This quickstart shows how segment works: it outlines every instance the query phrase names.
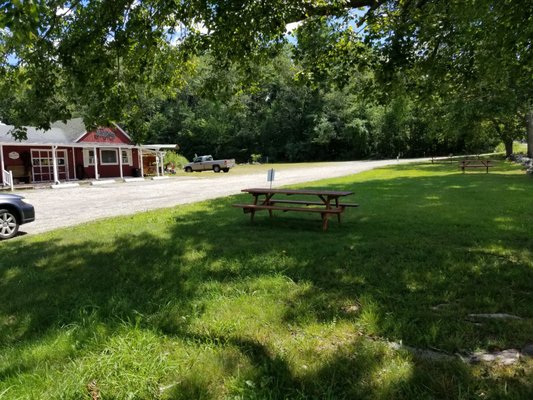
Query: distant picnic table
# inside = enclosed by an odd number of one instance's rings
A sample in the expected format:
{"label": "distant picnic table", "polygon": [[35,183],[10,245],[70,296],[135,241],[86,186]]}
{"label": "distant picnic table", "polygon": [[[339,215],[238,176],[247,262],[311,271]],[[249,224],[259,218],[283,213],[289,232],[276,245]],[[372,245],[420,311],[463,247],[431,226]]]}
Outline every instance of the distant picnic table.
{"label": "distant picnic table", "polygon": [[[339,199],[354,194],[350,191],[343,191],[312,189],[287,189],[249,188],[241,191],[253,195],[253,204],[233,204],[233,207],[242,208],[245,214],[250,213],[252,222],[257,211],[267,210],[272,218],[273,211],[292,212],[303,212],[320,213],[322,220],[322,227],[325,232],[328,228],[328,218],[337,214],[339,224],[341,221],[341,214],[349,207],[358,207],[358,204],[343,202]],[[297,200],[287,199],[290,195],[300,197]],[[311,200],[305,198],[310,196]]]}
{"label": "distant picnic table", "polygon": [[493,167],[494,165],[494,161],[492,160],[476,159],[465,159],[459,161],[459,167],[462,171],[464,174],[466,169],[475,168],[485,168],[487,173],[489,172],[489,168]]}

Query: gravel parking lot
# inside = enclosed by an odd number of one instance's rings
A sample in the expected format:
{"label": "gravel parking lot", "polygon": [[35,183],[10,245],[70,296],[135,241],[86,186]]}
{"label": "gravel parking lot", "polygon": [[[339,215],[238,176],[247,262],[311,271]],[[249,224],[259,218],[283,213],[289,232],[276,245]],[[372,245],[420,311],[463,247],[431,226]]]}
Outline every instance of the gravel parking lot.
{"label": "gravel parking lot", "polygon": [[[197,175],[172,177],[168,179],[125,183],[119,182],[103,185],[82,185],[78,187],[59,189],[38,189],[15,192],[24,196],[27,202],[33,205],[36,211],[36,221],[22,226],[20,231],[30,234],[34,234],[108,217],[131,214],[154,209],[163,208],[236,194],[245,187],[267,187],[266,173],[243,175],[232,175],[231,171],[227,174],[215,174],[207,172]],[[419,160],[391,160],[340,162],[331,163],[317,167],[282,169],[276,171],[273,187],[281,186],[323,179],[349,175],[391,164],[419,161]],[[207,179],[205,174],[212,174]]]}

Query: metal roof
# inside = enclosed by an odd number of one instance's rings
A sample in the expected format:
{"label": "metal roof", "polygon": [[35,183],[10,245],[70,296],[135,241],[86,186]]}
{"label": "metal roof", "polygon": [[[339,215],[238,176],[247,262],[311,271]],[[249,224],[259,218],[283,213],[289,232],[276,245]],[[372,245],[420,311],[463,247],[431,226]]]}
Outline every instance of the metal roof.
{"label": "metal roof", "polygon": [[51,124],[51,129],[47,130],[38,129],[33,127],[25,127],[27,134],[27,140],[18,140],[9,133],[15,127],[8,125],[0,125],[0,145],[26,146],[31,145],[54,146],[83,147],[121,147],[132,148],[137,146],[126,144],[116,144],[118,143],[109,144],[98,142],[93,143],[89,142],[77,143],[77,140],[83,136],[87,131],[82,118],[74,118],[65,123],[60,121]]}
{"label": "metal roof", "polygon": [[[14,126],[0,124],[0,145],[21,146],[29,146],[33,145],[40,146],[56,146],[86,148],[91,148],[95,147],[102,148],[104,147],[115,148],[119,147],[124,148],[141,148],[146,151],[160,151],[164,149],[177,149],[180,147],[176,144],[150,144],[138,146],[131,144],[127,144],[95,142],[77,142],[88,132],[83,122],[82,118],[74,118],[65,123],[60,121],[51,124],[51,129],[47,130],[38,129],[33,127],[24,127],[27,132],[27,140],[17,140],[10,133]],[[130,141],[130,137],[119,125],[114,124]]]}
{"label": "metal roof", "polygon": [[32,127],[26,127],[27,136],[27,140],[17,140],[10,132],[15,126],[3,125],[0,128],[0,144],[12,144],[17,145],[24,144],[28,145],[33,144],[35,145],[40,144],[62,144],[60,145],[73,144],[71,139],[64,130],[57,128],[51,128],[50,130],[46,131]]}

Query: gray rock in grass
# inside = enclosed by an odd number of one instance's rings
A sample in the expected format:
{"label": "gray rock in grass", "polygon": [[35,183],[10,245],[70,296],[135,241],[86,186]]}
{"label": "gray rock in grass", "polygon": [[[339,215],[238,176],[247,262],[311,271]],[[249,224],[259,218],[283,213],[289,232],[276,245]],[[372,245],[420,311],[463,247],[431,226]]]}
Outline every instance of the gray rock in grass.
{"label": "gray rock in grass", "polygon": [[499,319],[507,319],[520,320],[523,318],[514,315],[503,313],[481,313],[479,314],[469,314],[469,317],[474,318],[480,318]]}
{"label": "gray rock in grass", "polygon": [[517,363],[519,360],[521,355],[519,350],[514,349],[503,350],[503,351],[488,353],[481,352],[477,352],[467,358],[468,363],[478,363],[482,362],[491,363],[497,363],[503,365],[511,365]]}

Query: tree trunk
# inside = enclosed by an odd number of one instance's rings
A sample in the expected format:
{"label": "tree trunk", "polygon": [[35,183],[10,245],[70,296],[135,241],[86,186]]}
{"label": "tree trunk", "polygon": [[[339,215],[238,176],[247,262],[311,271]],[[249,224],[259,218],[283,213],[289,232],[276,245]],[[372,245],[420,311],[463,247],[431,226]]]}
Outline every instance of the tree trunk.
{"label": "tree trunk", "polygon": [[504,144],[505,148],[505,157],[508,158],[513,154],[513,147],[514,137],[509,133],[509,129],[502,123],[495,119],[493,119],[492,122],[495,129],[498,134],[499,138],[501,139]]}
{"label": "tree trunk", "polygon": [[504,141],[505,151],[506,155],[506,158],[509,158],[513,153],[513,139],[511,138],[506,138]]}
{"label": "tree trunk", "polygon": [[526,115],[526,124],[528,145],[527,149],[528,157],[529,157],[533,158],[533,110],[530,110]]}

